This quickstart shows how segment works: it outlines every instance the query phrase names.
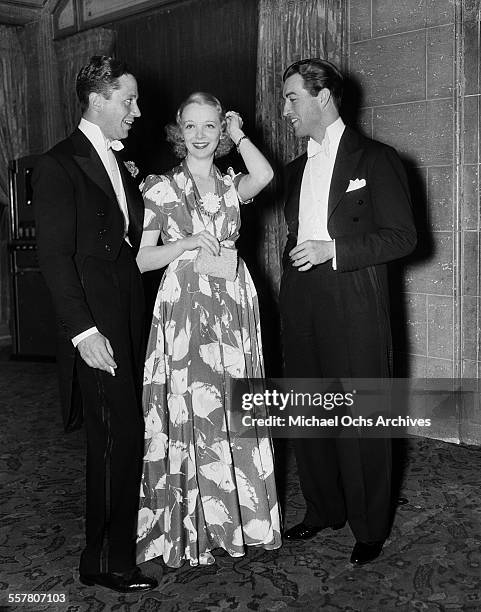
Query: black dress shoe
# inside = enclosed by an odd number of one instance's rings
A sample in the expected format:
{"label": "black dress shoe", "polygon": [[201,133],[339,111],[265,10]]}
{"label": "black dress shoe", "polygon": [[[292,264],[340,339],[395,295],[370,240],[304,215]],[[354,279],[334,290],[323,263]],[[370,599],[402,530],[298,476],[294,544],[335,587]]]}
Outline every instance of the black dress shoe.
{"label": "black dress shoe", "polygon": [[377,542],[356,542],[351,555],[350,562],[355,565],[363,565],[368,563],[372,561],[377,558],[380,554],[382,550],[384,542],[382,540]]}
{"label": "black dress shoe", "polygon": [[122,593],[130,593],[148,591],[158,586],[158,581],[154,578],[150,578],[143,575],[137,566],[132,570],[125,573],[110,573],[88,574],[80,574],[79,579],[81,583],[89,586],[98,585]]}
{"label": "black dress shoe", "polygon": [[318,533],[324,529],[330,527],[334,530],[340,529],[344,527],[344,523],[341,523],[330,526],[322,527],[313,527],[306,525],[303,521],[297,525],[287,530],[284,534],[284,538],[288,540],[308,540],[314,537]]}

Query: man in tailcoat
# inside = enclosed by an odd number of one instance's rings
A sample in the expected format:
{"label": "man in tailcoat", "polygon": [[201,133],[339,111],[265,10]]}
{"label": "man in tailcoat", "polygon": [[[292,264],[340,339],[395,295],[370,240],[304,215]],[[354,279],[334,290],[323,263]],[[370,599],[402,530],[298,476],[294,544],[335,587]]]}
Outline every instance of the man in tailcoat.
{"label": "man in tailcoat", "polygon": [[122,592],[144,591],[156,587],[156,580],[144,576],[135,564],[135,539],[143,449],[143,420],[140,400],[143,359],[143,325],[144,301],[141,279],[135,260],[142,232],[143,204],[136,184],[126,166],[116,154],[140,113],[136,80],[123,63],[105,56],[94,56],[77,76],[76,89],[83,113],[79,126],[71,135],[40,157],[33,174],[34,201],[40,266],[52,296],[58,324],[58,357],[64,424],[67,431],[77,429],[85,420],[87,440],[86,511],[86,544],[80,559],[80,581],[87,585],[98,585]]}
{"label": "man in tailcoat", "polygon": [[[320,58],[297,61],[286,69],[283,77],[284,115],[298,137],[309,137],[307,152],[288,165],[285,213],[288,231],[280,298],[284,353],[285,376],[332,379],[372,378],[383,379],[391,376],[391,343],[386,263],[406,256],[415,248],[416,237],[406,176],[398,155],[391,147],[362,136],[344,124],[339,114],[344,78],[334,65]],[[305,520],[285,532],[288,540],[306,540],[328,527],[338,529],[348,522],[356,540],[350,561],[357,566],[378,558],[389,530],[391,507],[391,447],[388,439],[371,439],[353,431],[347,436],[295,440],[295,451],[300,481],[306,504]]]}

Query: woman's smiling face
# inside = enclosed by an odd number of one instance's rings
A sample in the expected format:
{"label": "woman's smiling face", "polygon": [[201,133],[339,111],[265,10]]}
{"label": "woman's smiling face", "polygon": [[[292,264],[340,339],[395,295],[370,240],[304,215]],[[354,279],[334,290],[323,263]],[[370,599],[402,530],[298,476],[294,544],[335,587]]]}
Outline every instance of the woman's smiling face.
{"label": "woman's smiling face", "polygon": [[221,123],[218,111],[211,105],[195,103],[191,103],[184,108],[180,119],[180,128],[189,155],[200,159],[204,159],[213,156],[218,145],[221,135]]}

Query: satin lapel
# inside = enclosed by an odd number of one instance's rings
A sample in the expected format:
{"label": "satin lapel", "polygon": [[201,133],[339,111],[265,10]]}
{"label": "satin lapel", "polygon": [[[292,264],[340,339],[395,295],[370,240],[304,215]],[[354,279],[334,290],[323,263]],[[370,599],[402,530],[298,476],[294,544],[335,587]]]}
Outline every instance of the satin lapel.
{"label": "satin lapel", "polygon": [[287,190],[287,195],[285,207],[285,216],[288,227],[289,233],[297,236],[299,217],[299,203],[303,174],[307,160],[307,155],[305,154],[298,158],[295,163],[291,165],[290,169],[291,171],[288,179]]}
{"label": "satin lapel", "polygon": [[135,241],[139,240],[142,233],[143,223],[143,206],[142,197],[137,185],[130,174],[125,165],[116,152],[114,152],[120,172],[128,209],[129,219],[129,234],[135,237]]}
{"label": "satin lapel", "polygon": [[362,148],[356,133],[346,126],[340,141],[332,176],[328,202],[328,218],[332,215],[349,185],[349,180],[355,178],[354,173],[357,165],[362,154]]}
{"label": "satin lapel", "polygon": [[88,139],[80,130],[76,130],[71,137],[75,152],[73,158],[87,176],[90,179],[102,189],[110,199],[116,201],[116,196],[108,174],[100,158],[95,149]]}

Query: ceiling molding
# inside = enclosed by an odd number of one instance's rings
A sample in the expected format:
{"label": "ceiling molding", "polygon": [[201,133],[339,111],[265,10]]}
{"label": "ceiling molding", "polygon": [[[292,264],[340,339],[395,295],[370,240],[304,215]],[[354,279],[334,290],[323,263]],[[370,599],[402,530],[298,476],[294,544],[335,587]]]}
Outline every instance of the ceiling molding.
{"label": "ceiling molding", "polygon": [[1,0],[0,5],[4,5],[6,7],[10,6],[11,7],[18,7],[19,9],[26,8],[40,9],[46,4],[47,0]]}
{"label": "ceiling molding", "polygon": [[0,24],[13,25],[22,25],[36,20],[40,17],[41,11],[47,0],[0,0]]}

